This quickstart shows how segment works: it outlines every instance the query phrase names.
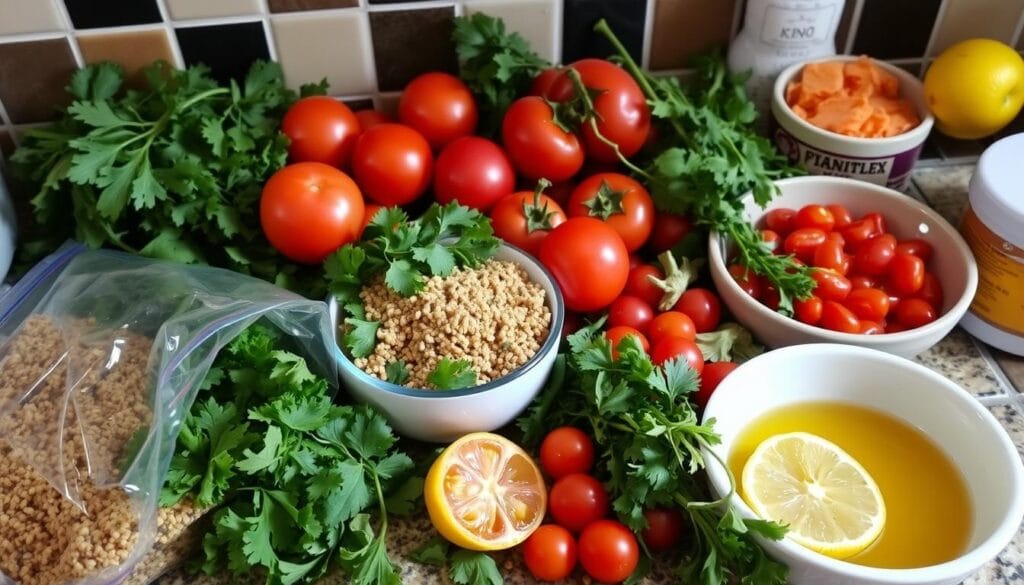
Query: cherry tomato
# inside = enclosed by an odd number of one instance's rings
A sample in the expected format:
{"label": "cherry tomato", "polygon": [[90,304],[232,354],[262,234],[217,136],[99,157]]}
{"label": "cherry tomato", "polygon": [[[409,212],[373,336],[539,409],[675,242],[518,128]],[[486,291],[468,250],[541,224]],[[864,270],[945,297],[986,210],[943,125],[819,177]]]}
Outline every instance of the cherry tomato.
{"label": "cherry tomato", "polygon": [[616,521],[610,520],[599,520],[586,527],[580,536],[578,547],[579,560],[584,569],[594,580],[605,583],[618,583],[628,578],[636,568],[639,561],[639,547],[635,537],[628,527]]}
{"label": "cherry tomato", "polygon": [[875,224],[868,220],[861,219],[848,224],[839,230],[846,243],[845,247],[847,252],[856,254],[863,244],[872,238],[881,233],[876,231]]}
{"label": "cherry tomato", "polygon": [[848,268],[842,242],[830,238],[836,232],[831,232],[827,240],[819,246],[814,252],[812,263],[813,266],[832,270],[840,274],[845,275]]}
{"label": "cherry tomato", "polygon": [[817,228],[800,228],[791,232],[784,240],[783,247],[784,251],[788,254],[792,254],[802,261],[808,263],[812,262],[816,249],[826,241],[827,237],[826,233],[822,230]]}
{"label": "cherry tomato", "polygon": [[524,563],[534,578],[540,581],[559,581],[567,578],[575,568],[577,561],[577,545],[571,533],[563,527],[553,524],[545,524],[537,528],[521,546]]}
{"label": "cherry tomato", "polygon": [[933,254],[933,249],[930,243],[922,239],[910,239],[898,243],[896,247],[896,253],[902,253],[911,254],[918,257],[926,263],[930,260]]}
{"label": "cherry tomato", "polygon": [[666,311],[654,317],[648,326],[648,333],[650,341],[656,345],[661,340],[668,337],[678,337],[693,341],[696,337],[696,328],[692,319],[685,314],[678,311]]}
{"label": "cherry tomato", "polygon": [[581,473],[574,473],[562,477],[555,482],[548,494],[548,510],[556,523],[574,533],[578,533],[591,523],[605,517],[608,511],[608,495],[603,485],[594,477]]}
{"label": "cherry tomato", "polygon": [[763,241],[770,251],[775,252],[781,251],[781,238],[777,232],[769,229],[765,229],[760,232]]}
{"label": "cherry tomato", "polygon": [[890,322],[885,329],[885,333],[896,333],[908,330],[909,328],[905,325],[898,322]]}
{"label": "cherry tomato", "polygon": [[616,173],[602,173],[593,175],[582,181],[573,192],[568,203],[567,211],[570,217],[592,217],[603,221],[617,232],[630,252],[636,251],[646,242],[652,231],[654,223],[654,205],[649,193],[640,183],[624,175]]}
{"label": "cherry tomato", "polygon": [[915,295],[917,297],[927,302],[933,307],[938,309],[944,306],[944,297],[941,284],[935,275],[929,271],[924,274],[922,285]]}
{"label": "cherry tomato", "polygon": [[502,123],[502,141],[508,155],[517,171],[528,179],[536,180],[542,178],[557,183],[567,180],[579,171],[584,161],[583,150],[577,137],[573,134],[562,129],[554,122],[552,108],[541,97],[524,97],[512,103],[505,114]]}
{"label": "cherry tomato", "polygon": [[630,269],[626,285],[623,293],[627,295],[634,296],[641,299],[653,308],[657,307],[664,295],[664,291],[651,281],[649,277],[653,277],[659,279],[663,279],[664,275],[661,269],[652,265],[641,264]]}
{"label": "cherry tomato", "polygon": [[896,321],[910,329],[916,328],[932,322],[937,318],[937,313],[934,307],[925,301],[919,298],[909,298],[901,300],[895,310]]}
{"label": "cherry tomato", "polygon": [[761,298],[762,303],[773,311],[778,311],[781,303],[781,296],[775,286],[767,283],[763,291]]}
{"label": "cherry tomato", "polygon": [[822,316],[823,304],[822,299],[813,295],[805,299],[798,299],[794,301],[794,314],[797,319],[805,324],[816,325],[820,322]]}
{"label": "cherry tomato", "polygon": [[763,284],[761,278],[751,270],[740,264],[735,263],[729,266],[728,271],[735,281],[746,294],[756,299],[761,297],[763,290]]}
{"label": "cherry tomato", "polygon": [[925,272],[925,263],[923,259],[915,255],[897,252],[890,261],[887,268],[888,275],[887,290],[900,296],[909,296],[918,292],[923,285]]}
{"label": "cherry tomato", "polygon": [[896,239],[890,234],[883,234],[873,238],[862,245],[857,252],[854,261],[854,266],[858,273],[874,276],[881,276],[885,273],[890,262],[895,254]]}
{"label": "cherry tomato", "polygon": [[852,216],[847,208],[842,205],[836,204],[830,204],[825,206],[828,211],[832,214],[834,221],[834,228],[841,228],[853,222]]}
{"label": "cherry tomato", "polygon": [[378,110],[370,109],[355,111],[354,113],[359,122],[361,132],[365,131],[377,125],[394,122],[393,118],[387,114]]}
{"label": "cherry tomato", "polygon": [[582,312],[596,311],[609,305],[623,291],[629,272],[629,255],[619,235],[605,223],[587,216],[569,219],[551,231],[540,245],[539,260],[551,273],[560,286],[567,307],[571,310]]}
{"label": "cherry tomato", "polygon": [[347,174],[331,166],[316,162],[303,162],[286,166],[274,173],[264,186],[260,200],[260,222],[264,233],[271,244],[286,257],[300,263],[319,263],[329,254],[343,245],[354,241],[359,237],[364,215],[364,203],[358,186]]}
{"label": "cherry tomato", "polygon": [[382,206],[370,203],[366,203],[364,206],[364,211],[362,223],[357,239],[361,239],[366,227],[370,222],[379,210],[384,208]]}
{"label": "cherry tomato", "polygon": [[672,310],[682,312],[691,318],[695,326],[697,333],[705,333],[713,330],[718,326],[721,312],[721,303],[717,296],[710,290],[702,288],[690,288],[684,292]]}
{"label": "cherry tomato", "polygon": [[631,327],[643,333],[647,330],[649,324],[654,318],[654,312],[651,306],[638,297],[623,295],[615,300],[609,307],[608,326],[613,327],[622,325]]}
{"label": "cherry tomato", "polygon": [[361,130],[358,118],[347,105],[330,97],[324,96],[311,96],[297,101],[289,109],[281,121],[281,131],[291,140],[288,148],[289,158],[292,162],[318,162],[337,167],[347,167]]}
{"label": "cherry tomato", "polygon": [[491,209],[490,214],[495,235],[510,244],[519,247],[534,257],[538,255],[541,243],[554,228],[566,221],[566,216],[560,205],[548,196],[538,192],[521,191],[500,199]]}
{"label": "cherry tomato", "polygon": [[704,367],[704,358],[699,348],[694,341],[680,337],[667,336],[661,339],[656,343],[651,354],[652,362],[657,365],[663,365],[666,361],[677,358],[685,360],[692,370],[700,374]]}
{"label": "cherry tomato", "polygon": [[811,277],[816,281],[816,286],[814,290],[814,294],[824,300],[842,301],[850,294],[851,288],[851,284],[849,280],[837,272],[825,269],[816,269],[811,271]]}
{"label": "cherry tomato", "polygon": [[439,149],[458,138],[473,134],[476,127],[478,116],[477,107],[471,92],[464,82],[451,74],[440,72],[429,72],[420,75],[412,80],[404,89],[399,100],[398,115],[400,121],[420,132],[426,139],[432,148]]}
{"label": "cherry tomato", "polygon": [[767,212],[764,217],[765,227],[779,235],[782,239],[794,229],[795,218],[797,211],[789,208],[775,208]]}
{"label": "cherry tomato", "polygon": [[363,132],[356,143],[352,161],[353,172],[366,197],[376,203],[387,206],[406,205],[421,195],[429,185],[433,161],[429,144],[416,130],[399,124],[381,124]]}
{"label": "cherry tomato", "polygon": [[846,333],[859,333],[860,329],[860,325],[859,321],[852,311],[839,303],[835,301],[823,301],[822,311],[822,315],[820,323],[823,328]]}
{"label": "cherry tomato", "polygon": [[[589,58],[576,61],[568,66],[577,72],[584,85],[594,94],[593,101],[597,129],[604,138],[617,145],[623,156],[629,157],[638,152],[648,138],[651,125],[651,116],[645,95],[631,75],[620,67],[606,60]],[[588,159],[608,163],[617,163],[619,159],[615,151],[597,136],[591,124],[586,122],[580,132]],[[571,98],[575,93],[574,85],[567,72],[552,81],[545,94],[551,100],[561,102]]]}
{"label": "cherry tomato", "polygon": [[486,212],[503,197],[513,194],[515,183],[515,177],[511,164],[503,151],[494,143],[484,138],[473,136],[466,136],[455,140],[443,148],[436,161],[433,185],[436,201],[445,204],[457,199],[460,204]]}
{"label": "cherry tomato", "polygon": [[646,337],[638,330],[632,327],[626,326],[616,326],[606,330],[605,335],[610,343],[612,350],[612,359],[618,359],[619,355],[618,348],[623,339],[627,336],[632,336],[636,338],[645,352],[650,353],[650,345]]}
{"label": "cherry tomato", "polygon": [[541,71],[533,81],[526,95],[535,96],[546,97],[550,88],[554,82],[562,76],[562,71],[556,67],[550,67]]}
{"label": "cherry tomato", "polygon": [[594,445],[588,435],[578,428],[569,426],[563,426],[555,429],[548,433],[542,442],[540,449],[540,461],[545,472],[554,479],[558,479],[573,473],[588,473],[592,467],[594,460]]}
{"label": "cherry tomato", "polygon": [[867,335],[871,335],[882,334],[886,332],[884,327],[880,324],[872,321],[862,320],[859,326],[859,333]]}
{"label": "cherry tomato", "polygon": [[809,204],[798,210],[794,218],[794,224],[797,229],[810,228],[817,228],[827,233],[831,231],[835,225],[835,219],[832,214],[825,206],[817,204]]}
{"label": "cherry tomato", "polygon": [[852,289],[872,288],[876,288],[876,280],[872,277],[864,275],[849,276]]}
{"label": "cherry tomato", "polygon": [[679,510],[672,508],[653,508],[645,511],[644,515],[647,525],[641,535],[643,540],[649,549],[655,552],[660,552],[672,549],[679,541],[682,535],[685,520]]}
{"label": "cherry tomato", "polygon": [[887,223],[883,215],[877,212],[871,212],[863,216],[863,218],[869,221],[873,224],[875,233],[878,234],[883,234],[887,232]]}
{"label": "cherry tomato", "polygon": [[890,301],[888,293],[876,288],[861,288],[851,291],[843,304],[851,310],[858,319],[876,322],[883,320],[888,314],[890,310]]}
{"label": "cherry tomato", "polygon": [[700,385],[696,397],[696,402],[701,408],[705,408],[708,402],[722,380],[740,365],[727,361],[720,361],[718,362],[709,362],[704,365],[700,378]]}
{"label": "cherry tomato", "polygon": [[647,244],[651,253],[655,255],[671,249],[684,240],[693,230],[693,223],[687,216],[660,212],[655,214],[653,228]]}

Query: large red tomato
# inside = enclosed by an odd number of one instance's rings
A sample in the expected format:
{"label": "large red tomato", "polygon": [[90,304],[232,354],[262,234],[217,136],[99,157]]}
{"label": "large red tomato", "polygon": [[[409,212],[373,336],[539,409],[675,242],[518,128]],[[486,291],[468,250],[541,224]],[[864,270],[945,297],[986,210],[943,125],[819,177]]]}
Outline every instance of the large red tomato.
{"label": "large red tomato", "polygon": [[433,148],[439,149],[458,138],[472,134],[476,127],[478,116],[476,104],[468,87],[458,77],[442,72],[429,72],[416,77],[405,88],[400,98],[398,109],[399,120],[422,134]]}
{"label": "large red tomato", "polygon": [[512,103],[502,120],[502,138],[506,151],[518,172],[527,178],[535,180],[543,178],[555,183],[567,180],[576,174],[583,165],[584,157],[583,150],[576,135],[562,129],[555,123],[551,106],[539,97],[524,97]]}
{"label": "large red tomato", "polygon": [[306,162],[289,165],[279,170],[268,180],[263,189],[260,202],[260,215],[261,225],[268,240],[282,254],[295,261],[305,263],[317,263],[338,248],[357,239],[361,233],[364,213],[364,203],[358,187],[354,181],[342,171],[322,163]]}
{"label": "large red tomato", "polygon": [[629,177],[618,173],[600,173],[589,177],[580,183],[572,193],[568,206],[569,217],[588,216],[602,220],[615,230],[622,238],[628,251],[634,252],[644,245],[652,231],[655,215],[653,202],[648,192],[641,184]]}
{"label": "large red tomato", "polygon": [[619,235],[610,227],[597,219],[586,217],[571,218],[550,232],[541,244],[539,259],[552,274],[560,286],[566,305],[570,310],[582,312],[595,311],[608,306],[624,289],[629,271],[629,255]]}
{"label": "large red tomato", "polygon": [[[630,74],[618,66],[606,60],[590,58],[574,62],[568,66],[577,71],[584,85],[594,94],[593,100],[598,129],[601,135],[617,145],[624,156],[629,157],[639,151],[647,139],[651,126],[651,113],[642,90]],[[585,150],[589,158],[602,162],[617,162],[618,158],[612,148],[599,139],[588,121],[581,130]],[[572,81],[566,72],[561,77],[552,81],[547,89],[547,97],[555,101],[566,101],[576,94]]]}
{"label": "large red tomato", "polygon": [[366,131],[360,136],[353,154],[352,166],[355,177],[367,197],[376,203],[386,206],[404,205],[411,202],[424,192],[429,185],[433,161],[429,144],[416,130],[399,124],[381,124]]}
{"label": "large red tomato", "polygon": [[438,202],[445,203],[457,200],[460,204],[478,209],[485,212],[503,197],[511,194],[514,189],[515,176],[511,164],[503,151],[494,143],[484,138],[473,136],[466,136],[452,142],[442,150],[436,161],[434,176],[434,193]]}
{"label": "large red tomato", "polygon": [[281,131],[290,139],[289,157],[292,162],[318,162],[337,167],[347,167],[361,129],[357,116],[344,103],[326,96],[311,96],[300,100],[291,106],[282,120]]}
{"label": "large red tomato", "polygon": [[491,210],[490,215],[495,235],[507,242],[522,249],[533,256],[537,256],[542,242],[553,229],[566,221],[566,216],[560,205],[551,198],[540,192],[521,191],[500,199]]}

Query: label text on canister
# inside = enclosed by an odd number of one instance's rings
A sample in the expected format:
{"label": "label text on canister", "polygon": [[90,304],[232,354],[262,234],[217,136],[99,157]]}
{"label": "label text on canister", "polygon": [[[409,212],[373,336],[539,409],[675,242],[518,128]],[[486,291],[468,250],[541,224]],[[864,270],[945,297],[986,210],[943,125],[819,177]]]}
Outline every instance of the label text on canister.
{"label": "label text on canister", "polygon": [[1001,238],[982,223],[969,206],[961,225],[961,231],[976,259],[979,272],[979,281],[976,295],[970,307],[972,313],[990,325],[1013,335],[1024,335],[1024,250]]}

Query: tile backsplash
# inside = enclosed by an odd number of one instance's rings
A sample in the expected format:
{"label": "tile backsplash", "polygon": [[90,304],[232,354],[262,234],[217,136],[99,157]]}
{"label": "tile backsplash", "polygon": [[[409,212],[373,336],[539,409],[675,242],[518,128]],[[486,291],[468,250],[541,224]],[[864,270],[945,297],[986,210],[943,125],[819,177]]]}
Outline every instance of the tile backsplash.
{"label": "tile backsplash", "polygon": [[[418,73],[435,69],[455,71],[456,61],[451,36],[453,16],[480,11],[503,17],[510,28],[521,33],[542,56],[555,62],[609,54],[609,47],[590,30],[598,18],[607,18],[630,52],[650,69],[668,74],[682,73],[693,55],[727,43],[742,25],[745,0],[56,0],[0,0],[0,153],[10,151],[22,128],[48,122],[68,100],[63,88],[75,67],[107,60],[119,61],[131,77],[152,60],[163,59],[179,67],[204,62],[220,80],[242,76],[253,59],[274,59],[281,62],[288,84],[294,87],[326,77],[334,94],[350,102],[392,109],[401,88]],[[1024,50],[1024,0],[847,0],[836,37],[839,52],[868,53],[920,74],[934,55],[960,39],[978,36],[995,38]]]}

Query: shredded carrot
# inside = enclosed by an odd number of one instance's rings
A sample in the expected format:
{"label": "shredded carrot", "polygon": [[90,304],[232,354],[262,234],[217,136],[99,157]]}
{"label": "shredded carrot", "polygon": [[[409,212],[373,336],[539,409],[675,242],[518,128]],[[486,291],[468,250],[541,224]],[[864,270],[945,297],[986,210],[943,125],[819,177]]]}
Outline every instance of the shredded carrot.
{"label": "shredded carrot", "polygon": [[903,133],[917,126],[920,119],[913,104],[900,96],[898,77],[876,65],[869,57],[863,56],[852,62],[830,61],[805,65],[797,79],[787,85],[784,98],[796,115],[825,130],[856,137],[888,137]]}

